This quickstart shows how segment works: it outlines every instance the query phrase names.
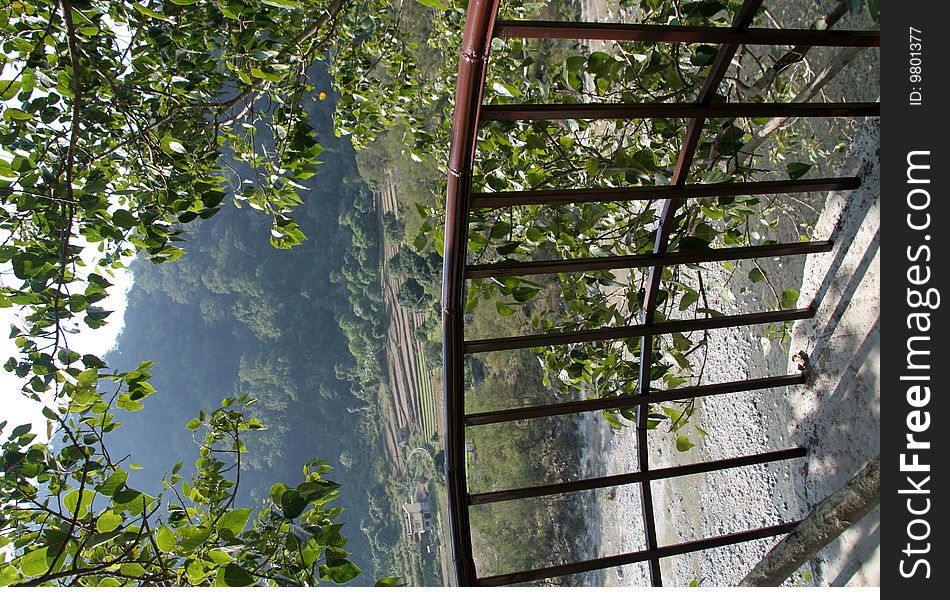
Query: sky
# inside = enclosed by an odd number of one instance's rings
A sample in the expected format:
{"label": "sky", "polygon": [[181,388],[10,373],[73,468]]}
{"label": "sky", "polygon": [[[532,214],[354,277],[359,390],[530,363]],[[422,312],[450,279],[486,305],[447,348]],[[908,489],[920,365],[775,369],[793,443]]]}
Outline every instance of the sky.
{"label": "sky", "polygon": [[[47,442],[45,419],[41,414],[42,406],[23,397],[19,392],[23,381],[1,367],[12,356],[18,353],[13,340],[9,338],[10,327],[20,321],[15,307],[0,309],[0,422],[7,421],[7,432],[17,425],[30,422],[34,424],[33,431],[37,436],[36,442]],[[123,326],[127,293],[132,284],[131,275],[127,270],[117,270],[114,277],[101,273],[114,284],[108,290],[109,296],[97,305],[114,313],[109,316],[107,325],[92,331],[80,321],[79,333],[70,335],[67,340],[71,349],[82,354],[89,353],[101,356],[113,347]],[[18,287],[20,282],[12,274],[8,265],[0,265],[0,284]],[[15,61],[4,63],[0,79],[10,79],[18,76],[21,65]],[[131,37],[127,29],[112,23],[118,44],[128,44]],[[95,252],[89,247],[82,255],[87,265],[95,264]],[[84,245],[84,241],[73,236],[72,243]],[[9,160],[11,155],[3,151],[0,156]],[[2,102],[3,106],[16,102],[12,99]],[[0,441],[6,438],[0,432]]]}
{"label": "sky", "polygon": [[[70,348],[81,354],[89,353],[101,356],[115,345],[117,337],[123,326],[127,295],[132,283],[131,275],[128,270],[114,271],[116,278],[110,278],[114,285],[108,289],[110,295],[99,304],[104,310],[115,311],[109,316],[107,325],[92,331],[81,322],[79,333],[71,334],[67,339]],[[5,431],[9,432],[15,426],[25,423],[34,423],[33,431],[37,436],[36,442],[43,443],[47,441],[46,428],[46,419],[41,414],[41,405],[22,396],[19,390],[23,383],[18,377],[0,367],[0,390],[2,397],[0,404],[0,422],[8,421]],[[20,320],[15,309],[19,307],[0,309],[0,365],[6,362],[9,357],[16,356],[18,350],[9,335],[11,325],[18,324]],[[0,282],[6,285],[16,286],[17,282],[11,274],[0,274]],[[0,434],[0,439],[5,439],[4,435]]]}

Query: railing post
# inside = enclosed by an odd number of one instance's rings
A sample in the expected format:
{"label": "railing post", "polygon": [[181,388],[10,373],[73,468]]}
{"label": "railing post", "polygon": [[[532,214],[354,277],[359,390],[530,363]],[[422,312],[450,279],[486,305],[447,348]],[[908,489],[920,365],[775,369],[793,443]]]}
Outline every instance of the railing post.
{"label": "railing post", "polygon": [[448,161],[442,297],[443,343],[443,372],[445,395],[445,426],[446,482],[449,499],[449,527],[457,577],[460,585],[467,586],[475,585],[477,577],[473,556],[465,466],[464,383],[464,278],[471,197],[471,181],[477,131],[489,51],[499,0],[470,0],[461,49],[458,73],[452,142]]}

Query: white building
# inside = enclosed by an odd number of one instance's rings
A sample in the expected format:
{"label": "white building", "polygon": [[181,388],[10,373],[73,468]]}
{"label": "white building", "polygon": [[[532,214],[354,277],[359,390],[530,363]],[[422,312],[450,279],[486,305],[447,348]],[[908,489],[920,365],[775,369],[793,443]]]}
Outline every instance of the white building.
{"label": "white building", "polygon": [[412,503],[404,504],[403,507],[406,517],[407,530],[409,535],[421,535],[432,528],[433,524],[432,519],[432,509],[431,504],[426,494],[421,493],[416,495],[416,501]]}

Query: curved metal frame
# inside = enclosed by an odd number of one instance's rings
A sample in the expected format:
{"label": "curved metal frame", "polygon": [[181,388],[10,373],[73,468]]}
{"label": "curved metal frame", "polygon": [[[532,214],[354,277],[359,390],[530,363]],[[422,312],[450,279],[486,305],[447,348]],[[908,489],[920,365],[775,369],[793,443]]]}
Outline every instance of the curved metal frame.
{"label": "curved metal frame", "polygon": [[[446,431],[446,480],[449,498],[449,522],[456,575],[460,585],[495,585],[529,581],[641,561],[649,562],[652,584],[663,585],[659,558],[786,533],[796,526],[795,522],[662,547],[657,542],[650,482],[657,479],[803,457],[806,449],[794,448],[673,468],[650,469],[647,448],[647,418],[637,418],[638,469],[635,473],[469,495],[465,471],[465,427],[620,407],[636,408],[638,416],[653,403],[672,399],[755,390],[804,383],[804,375],[788,375],[662,391],[651,391],[652,339],[662,333],[737,326],[812,317],[813,307],[724,317],[655,323],[656,298],[665,265],[830,251],[831,241],[710,250],[705,252],[667,252],[675,215],[688,198],[726,194],[855,189],[861,183],[855,178],[831,178],[791,181],[686,185],[687,177],[707,117],[726,115],[862,116],[879,114],[878,103],[736,104],[714,104],[712,100],[740,44],[749,43],[871,47],[880,45],[879,31],[750,30],[750,25],[763,0],[745,0],[728,28],[496,21],[499,0],[470,0],[461,47],[452,140],[448,162],[443,275],[443,358]],[[639,118],[668,113],[690,118],[670,185],[633,188],[564,190],[472,194],[472,178],[478,127],[482,121],[587,118]],[[494,37],[597,39],[721,44],[695,103],[656,105],[511,105],[483,107],[482,100],[491,42]],[[641,487],[647,550],[504,575],[479,577],[474,564],[469,515],[469,506],[637,482]],[[564,333],[481,340],[464,340],[465,280],[507,274],[518,275],[650,266],[641,325]],[[561,202],[628,201],[665,197],[651,255],[466,266],[469,217],[471,209]],[[636,395],[466,415],[464,407],[464,357],[468,353],[641,336],[640,376]]]}

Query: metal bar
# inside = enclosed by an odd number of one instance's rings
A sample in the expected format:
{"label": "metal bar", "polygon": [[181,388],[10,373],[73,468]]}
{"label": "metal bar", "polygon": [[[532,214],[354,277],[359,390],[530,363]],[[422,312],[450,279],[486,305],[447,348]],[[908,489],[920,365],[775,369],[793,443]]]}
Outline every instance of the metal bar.
{"label": "metal bar", "polygon": [[650,470],[646,472],[637,472],[558,483],[474,494],[470,496],[470,505],[476,505],[561,494],[592,489],[596,489],[691,475],[803,457],[807,455],[807,450],[801,447],[737,457]]}
{"label": "metal bar", "polygon": [[473,413],[465,416],[465,426],[476,426],[497,423],[611,409],[632,408],[645,403],[656,403],[682,400],[699,397],[751,391],[806,383],[805,374],[793,374],[678,388],[670,390],[652,391],[648,394],[639,394],[612,396],[589,400],[585,400]]}
{"label": "metal bar", "polygon": [[495,586],[522,583],[624,565],[715,548],[789,533],[798,526],[799,520],[767,527],[707,538],[640,551],[532,570],[480,578],[475,583],[480,586]]}
{"label": "metal bar", "polygon": [[464,443],[464,271],[466,262],[472,174],[479,117],[492,32],[500,0],[470,0],[460,54],[452,137],[448,162],[442,295],[443,369],[445,403],[446,453],[445,473],[448,496],[448,525],[456,577],[460,586],[472,585],[478,577],[474,562],[468,509]]}
{"label": "metal bar", "polygon": [[[686,182],[690,166],[699,143],[704,123],[709,114],[697,113],[689,122],[671,182],[674,187],[683,187]],[[705,109],[711,107],[713,98],[738,48],[738,44],[727,44],[720,46],[704,81],[697,100],[697,105]],[[683,200],[667,199],[661,212],[653,250],[658,255],[666,252],[672,230],[673,218]],[[638,391],[644,395],[650,394],[653,356],[653,337],[647,331],[640,340],[640,361],[638,379]],[[650,267],[641,321],[648,326],[654,323],[658,290],[664,266]],[[649,455],[647,449],[647,418],[642,418],[644,413],[649,413],[649,403],[637,406],[638,468],[642,471],[649,470]],[[649,549],[655,549],[657,545],[650,481],[641,482],[642,505]],[[762,4],[762,0],[745,0],[733,17],[731,29],[741,32],[749,28],[756,13]],[[650,559],[651,583],[655,586],[662,585],[659,559]]]}
{"label": "metal bar", "polygon": [[[650,473],[648,445],[648,418],[650,403],[645,402],[637,404],[636,411],[637,455],[637,469],[643,473]],[[658,548],[658,542],[651,482],[647,480],[640,481],[641,503],[644,531],[648,549],[652,550]],[[651,585],[655,587],[662,586],[662,572],[658,557],[649,558]],[[644,368],[641,363],[639,374],[639,390],[645,390],[644,397],[648,396],[651,367]],[[651,340],[650,336],[646,336],[640,340]],[[642,383],[646,377],[646,384]]]}
{"label": "metal bar", "polygon": [[471,205],[473,209],[493,209],[524,205],[543,205],[560,203],[614,202],[648,200],[661,198],[678,199],[704,197],[844,190],[858,189],[861,180],[856,177],[841,177],[751,182],[737,182],[690,184],[677,187],[671,185],[610,188],[585,188],[561,190],[534,190],[505,192],[473,193]]}
{"label": "metal bar", "polygon": [[608,119],[689,118],[791,117],[845,117],[880,116],[880,104],[875,102],[839,102],[835,103],[815,102],[783,103],[717,103],[706,105],[695,103],[593,103],[571,104],[491,104],[482,106],[481,122],[585,119],[589,120]]}
{"label": "metal bar", "polygon": [[495,338],[465,341],[464,350],[466,354],[489,352],[598,341],[622,339],[647,335],[658,335],[681,332],[725,328],[810,318],[814,316],[814,309],[809,307],[789,310],[771,311],[698,319],[665,321],[660,323],[615,327],[569,332],[554,332],[506,338]]}
{"label": "metal bar", "polygon": [[520,263],[509,263],[468,266],[464,276],[469,279],[477,279],[502,276],[518,276],[585,271],[596,271],[666,265],[675,265],[795,255],[826,252],[834,248],[831,241],[814,241],[812,242],[774,244],[747,247],[725,248],[701,251],[640,254],[636,255],[541,261],[535,261]]}
{"label": "metal bar", "polygon": [[494,36],[500,38],[528,38],[664,42],[722,44],[863,47],[876,47],[880,45],[880,31],[858,31],[752,28],[745,31],[738,31],[732,28],[717,27],[656,25],[587,22],[517,21],[499,20],[496,25]]}
{"label": "metal bar", "polygon": [[[688,123],[686,134],[678,156],[672,179],[672,187],[677,188],[685,187],[690,167],[701,136],[706,116],[698,115]],[[697,105],[705,107],[711,106],[716,93],[738,48],[738,44],[727,44],[720,47],[698,95]],[[676,212],[683,203],[683,199],[670,196],[666,201],[661,211],[654,244],[653,252],[657,254],[665,254],[672,232],[673,222]],[[650,324],[654,321],[656,302],[663,270],[663,265],[650,268],[646,287],[642,316],[643,323]],[[647,395],[650,391],[650,374],[652,367],[652,337],[646,334],[641,340],[640,370],[638,383],[640,392]],[[745,0],[734,16],[731,27],[735,31],[748,30],[763,0]]]}

